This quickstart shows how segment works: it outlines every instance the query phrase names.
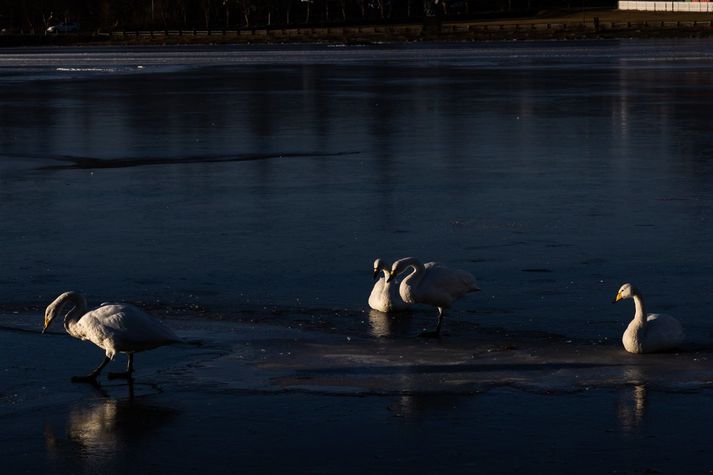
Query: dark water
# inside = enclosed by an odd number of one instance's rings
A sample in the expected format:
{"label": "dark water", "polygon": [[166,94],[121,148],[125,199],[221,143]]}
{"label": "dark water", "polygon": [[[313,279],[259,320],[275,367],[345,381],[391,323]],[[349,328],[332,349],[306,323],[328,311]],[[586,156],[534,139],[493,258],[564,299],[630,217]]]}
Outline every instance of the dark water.
{"label": "dark water", "polygon": [[[600,390],[593,394],[556,396],[525,396],[520,393],[500,392],[478,396],[428,395],[396,397],[333,398],[310,395],[211,395],[197,399],[190,395],[177,402],[158,397],[151,400],[101,399],[71,406],[65,415],[45,411],[36,415],[37,422],[5,426],[18,436],[11,439],[1,436],[14,473],[124,473],[138,466],[151,468],[154,473],[194,473],[210,467],[212,473],[235,473],[236,468],[254,472],[269,471],[299,473],[422,473],[426,472],[473,473],[568,473],[575,466],[577,473],[597,474],[606,473],[709,473],[712,465],[708,454],[706,417],[711,417],[710,396],[679,404],[683,395],[647,394],[634,390],[617,392]],[[211,406],[221,405],[222,411],[199,412],[194,409],[205,404],[207,398]]]}
{"label": "dark water", "polygon": [[237,313],[250,306],[321,309],[366,309],[374,257],[393,259],[409,255],[471,270],[484,291],[457,304],[453,318],[581,335],[618,335],[634,309],[608,304],[622,282],[633,281],[648,295],[652,311],[671,311],[696,339],[710,340],[709,309],[713,288],[713,265],[711,261],[713,150],[713,53],[707,40],[681,40],[461,45],[387,45],[367,47],[242,47],[17,49],[0,51],[0,298],[5,305],[43,305],[63,290],[84,290],[92,300],[135,300],[197,305]]}

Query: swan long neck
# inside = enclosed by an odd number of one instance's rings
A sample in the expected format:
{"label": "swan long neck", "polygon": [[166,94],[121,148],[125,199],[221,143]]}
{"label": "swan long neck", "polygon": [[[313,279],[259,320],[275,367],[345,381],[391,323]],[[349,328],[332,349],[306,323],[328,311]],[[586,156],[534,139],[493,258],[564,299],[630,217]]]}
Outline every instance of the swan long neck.
{"label": "swan long neck", "polygon": [[85,298],[80,294],[76,292],[66,292],[60,296],[49,306],[48,311],[52,320],[59,314],[62,313],[67,306],[73,306],[66,314],[64,318],[64,329],[69,332],[71,327],[87,312],[87,303]]}
{"label": "swan long neck", "polygon": [[639,294],[634,294],[632,297],[634,301],[635,307],[635,314],[634,319],[638,321],[642,325],[646,323],[646,314],[643,297]]}
{"label": "swan long neck", "polygon": [[425,268],[423,264],[415,258],[409,258],[402,261],[403,269],[405,270],[409,267],[413,267],[414,272],[407,276],[404,282],[407,278],[410,283],[415,284],[419,282],[423,276],[423,272]]}

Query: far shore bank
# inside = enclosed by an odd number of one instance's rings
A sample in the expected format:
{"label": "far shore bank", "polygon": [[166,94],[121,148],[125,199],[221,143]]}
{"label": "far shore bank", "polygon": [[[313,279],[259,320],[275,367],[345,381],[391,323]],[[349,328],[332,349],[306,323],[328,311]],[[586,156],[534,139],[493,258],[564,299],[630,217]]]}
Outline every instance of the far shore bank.
{"label": "far shore bank", "polygon": [[612,39],[617,38],[684,38],[713,36],[713,13],[628,11],[614,10],[588,10],[562,14],[544,14],[533,17],[459,21],[455,20],[432,20],[424,22],[344,26],[340,25],[324,26],[259,27],[253,28],[201,30],[136,30],[54,35],[0,34],[0,47],[34,46],[123,45],[244,44],[323,43],[366,44],[384,42],[415,42],[420,41],[447,42],[532,40]]}

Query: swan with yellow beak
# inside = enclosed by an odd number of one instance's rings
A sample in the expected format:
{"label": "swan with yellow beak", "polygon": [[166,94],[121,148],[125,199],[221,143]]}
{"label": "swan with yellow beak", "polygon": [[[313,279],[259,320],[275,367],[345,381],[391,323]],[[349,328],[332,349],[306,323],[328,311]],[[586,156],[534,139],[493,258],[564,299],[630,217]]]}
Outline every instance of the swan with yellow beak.
{"label": "swan with yellow beak", "polygon": [[48,329],[56,317],[68,309],[64,319],[64,329],[72,336],[81,340],[88,340],[105,351],[105,357],[99,366],[86,376],[74,376],[72,382],[95,382],[101,371],[114,357],[119,352],[126,353],[128,357],[128,365],[125,372],[108,374],[110,379],[117,378],[132,379],[134,353],[151,349],[180,341],[174,332],[156,319],[133,305],[122,303],[104,303],[88,312],[86,299],[77,292],[70,291],[61,294],[45,310],[43,334]]}
{"label": "swan with yellow beak", "polygon": [[626,299],[633,299],[635,306],[635,315],[623,335],[622,340],[624,348],[631,353],[653,353],[673,350],[681,344],[684,338],[684,333],[681,325],[674,317],[664,314],[646,314],[643,297],[640,291],[631,284],[627,283],[621,286],[614,299],[614,303]]}

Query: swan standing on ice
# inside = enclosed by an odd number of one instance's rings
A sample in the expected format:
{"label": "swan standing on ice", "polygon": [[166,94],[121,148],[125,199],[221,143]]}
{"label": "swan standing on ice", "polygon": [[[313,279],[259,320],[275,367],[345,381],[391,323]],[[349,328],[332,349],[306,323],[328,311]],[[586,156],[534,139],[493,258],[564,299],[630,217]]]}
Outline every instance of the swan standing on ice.
{"label": "swan standing on ice", "polygon": [[438,308],[438,320],[435,330],[423,332],[421,336],[433,337],[439,335],[446,309],[450,308],[455,301],[468,293],[480,290],[474,276],[470,273],[464,270],[447,268],[436,263],[423,264],[415,258],[407,257],[393,263],[387,282],[391,282],[393,278],[405,271],[409,267],[413,268],[414,272],[407,276],[401,283],[399,289],[401,298],[408,303],[419,303],[432,305]]}
{"label": "swan standing on ice", "polygon": [[635,315],[623,335],[622,340],[624,348],[630,353],[648,353],[664,351],[675,348],[683,341],[684,333],[680,324],[674,317],[664,314],[646,314],[642,294],[628,282],[621,287],[616,295],[614,302],[624,299],[633,298],[635,305]]}
{"label": "swan standing on ice", "polygon": [[[383,263],[382,259],[378,258],[374,262],[374,280],[376,281],[370,295],[368,302],[370,307],[375,310],[386,313],[407,311],[411,305],[403,301],[399,293],[399,286],[397,281],[389,282],[389,271],[390,267]],[[383,272],[383,277],[378,276],[380,272]]]}
{"label": "swan standing on ice", "polygon": [[151,349],[180,341],[174,332],[153,317],[132,305],[120,303],[105,303],[88,312],[86,299],[77,292],[70,291],[60,295],[48,306],[45,312],[43,334],[58,314],[62,314],[66,307],[71,307],[64,317],[64,328],[72,337],[90,341],[105,351],[105,358],[98,367],[86,376],[74,376],[72,382],[95,382],[102,369],[111,361],[117,352],[128,353],[128,364],[126,372],[108,374],[109,379],[121,378],[131,379],[133,371],[133,353]]}

